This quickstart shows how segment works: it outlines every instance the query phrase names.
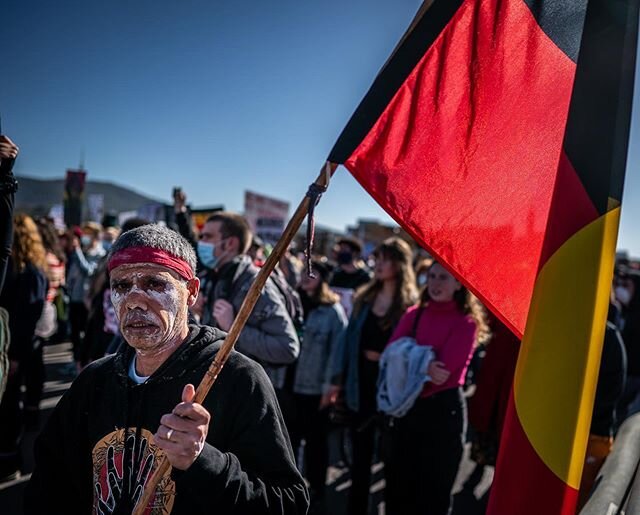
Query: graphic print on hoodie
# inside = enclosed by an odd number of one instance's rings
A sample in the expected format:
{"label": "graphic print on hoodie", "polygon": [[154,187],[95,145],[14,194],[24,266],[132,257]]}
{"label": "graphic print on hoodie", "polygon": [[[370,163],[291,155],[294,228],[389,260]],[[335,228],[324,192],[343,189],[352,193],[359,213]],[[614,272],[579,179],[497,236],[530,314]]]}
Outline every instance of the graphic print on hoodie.
{"label": "graphic print on hoodie", "polygon": [[[93,465],[94,498],[93,511],[94,515],[113,515],[120,511],[120,506],[130,512],[141,496],[145,485],[155,470],[161,451],[152,441],[152,433],[142,428],[136,435],[135,429],[130,429],[125,436],[124,428],[108,434],[97,443],[92,451]],[[170,470],[162,478],[144,513],[148,515],[168,515],[172,510],[175,494],[175,483],[170,477]],[[131,492],[129,501],[122,499],[123,493],[126,497],[127,492]],[[123,502],[130,505],[125,508]]]}

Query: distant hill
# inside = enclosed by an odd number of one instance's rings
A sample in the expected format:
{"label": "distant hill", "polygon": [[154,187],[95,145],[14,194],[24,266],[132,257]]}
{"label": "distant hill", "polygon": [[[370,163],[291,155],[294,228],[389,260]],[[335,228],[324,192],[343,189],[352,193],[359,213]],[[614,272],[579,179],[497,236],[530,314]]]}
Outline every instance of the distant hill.
{"label": "distant hill", "polygon": [[[39,179],[18,176],[19,189],[16,195],[16,209],[36,215],[47,214],[52,205],[63,203],[64,179]],[[91,194],[104,194],[104,206],[106,212],[119,212],[136,210],[148,204],[162,202],[113,183],[89,180],[86,185],[85,198]]]}

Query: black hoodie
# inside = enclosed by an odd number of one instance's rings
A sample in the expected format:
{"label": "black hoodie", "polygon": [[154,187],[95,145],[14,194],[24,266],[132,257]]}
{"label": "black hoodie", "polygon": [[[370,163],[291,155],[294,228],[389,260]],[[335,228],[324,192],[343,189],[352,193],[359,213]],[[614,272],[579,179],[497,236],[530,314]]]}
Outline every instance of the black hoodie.
{"label": "black hoodie", "polygon": [[[182,389],[188,382],[198,386],[225,334],[209,327],[193,325],[186,341],[144,384],[136,385],[128,376],[128,368],[134,352],[128,345],[119,353],[94,362],[83,371],[60,401],[36,443],[35,456],[36,466],[25,495],[25,514],[129,514],[155,464],[158,450],[149,437],[156,432],[162,415],[170,412],[181,400]],[[204,449],[190,468],[184,472],[176,470],[162,480],[155,496],[153,514],[305,514],[308,506],[308,495],[303,480],[297,470],[286,431],[273,389],[261,366],[234,351],[203,404],[212,417]]]}

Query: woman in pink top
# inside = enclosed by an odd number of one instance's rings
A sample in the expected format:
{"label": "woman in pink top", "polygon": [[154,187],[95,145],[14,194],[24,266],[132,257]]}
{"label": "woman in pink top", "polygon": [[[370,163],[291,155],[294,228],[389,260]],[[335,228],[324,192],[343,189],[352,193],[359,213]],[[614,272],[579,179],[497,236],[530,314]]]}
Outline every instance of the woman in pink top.
{"label": "woman in pink top", "polygon": [[384,444],[386,489],[385,488],[386,515],[447,515],[451,507],[451,492],[462,455],[466,428],[466,407],[461,388],[464,383],[467,367],[473,352],[478,330],[485,328],[480,305],[454,277],[438,263],[434,263],[428,271],[427,285],[423,291],[420,304],[409,309],[401,319],[390,340],[392,342],[404,336],[412,336],[414,326],[417,344],[432,346],[436,356],[425,372],[431,377],[412,408],[404,417],[395,419]]}

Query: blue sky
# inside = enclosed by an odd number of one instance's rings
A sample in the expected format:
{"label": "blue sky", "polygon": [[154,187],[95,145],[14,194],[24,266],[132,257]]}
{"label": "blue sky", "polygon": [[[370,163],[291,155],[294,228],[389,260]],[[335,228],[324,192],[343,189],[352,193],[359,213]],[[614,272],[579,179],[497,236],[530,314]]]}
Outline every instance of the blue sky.
{"label": "blue sky", "polygon": [[[229,209],[242,210],[244,188],[263,193],[297,204],[316,174],[340,132],[419,7],[420,0],[227,1],[213,0],[84,0],[3,0],[0,43],[4,53],[0,84],[0,109],[4,130],[17,141],[23,151],[16,166],[17,173],[42,178],[61,177],[66,168],[77,166],[83,148],[90,179],[119,183],[168,202],[173,185],[180,185],[195,205],[223,203]],[[341,229],[361,217],[391,221],[346,171],[341,168],[318,209],[318,223]],[[639,122],[634,120],[619,246],[640,257],[640,177],[636,170],[640,161]]]}

